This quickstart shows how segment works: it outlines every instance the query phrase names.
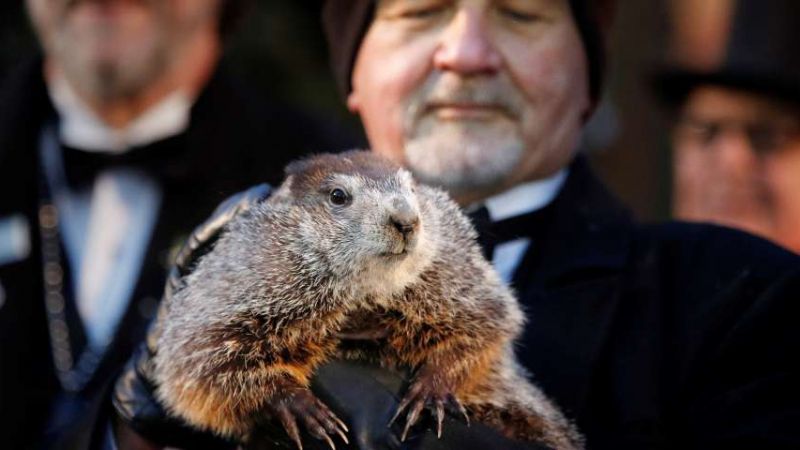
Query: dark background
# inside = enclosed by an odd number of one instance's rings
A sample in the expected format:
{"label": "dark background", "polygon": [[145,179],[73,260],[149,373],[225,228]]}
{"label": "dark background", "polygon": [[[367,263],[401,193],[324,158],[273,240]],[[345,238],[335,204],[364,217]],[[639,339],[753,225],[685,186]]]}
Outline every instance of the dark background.
{"label": "dark background", "polygon": [[[666,41],[666,0],[619,0],[614,29],[610,40],[611,62],[609,68],[604,102],[589,128],[584,144],[602,176],[642,219],[665,219],[669,213],[669,156],[664,119],[646,80],[661,57]],[[227,56],[235,72],[268,95],[304,108],[335,123],[360,131],[359,122],[346,111],[329,74],[325,46],[319,25],[319,0],[256,0],[236,33],[229,39]],[[24,1],[0,1],[0,79],[13,67],[36,53],[36,45],[24,9]]]}

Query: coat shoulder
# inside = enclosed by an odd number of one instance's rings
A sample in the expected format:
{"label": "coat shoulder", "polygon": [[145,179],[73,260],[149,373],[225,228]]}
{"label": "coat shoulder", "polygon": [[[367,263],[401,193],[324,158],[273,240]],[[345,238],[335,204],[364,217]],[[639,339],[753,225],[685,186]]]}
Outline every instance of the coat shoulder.
{"label": "coat shoulder", "polygon": [[[800,305],[797,301],[800,290],[800,257],[768,241],[744,232],[715,225],[673,222],[639,227],[629,267],[636,276],[630,279],[647,293],[648,298],[656,299],[661,323],[671,331],[672,340],[685,350],[685,354],[701,359],[704,352],[719,352],[722,345],[736,341],[774,345],[773,331],[795,329],[791,333],[797,338],[796,327],[787,325],[787,311],[796,310]],[[634,296],[637,302],[642,300],[641,296]]]}
{"label": "coat shoulder", "polygon": [[771,242],[740,230],[704,223],[673,222],[637,226],[634,230],[634,258],[652,258],[656,255],[665,268],[677,274],[694,275],[697,279],[710,278],[710,282],[715,284],[724,278],[734,278],[744,276],[755,277],[768,281],[782,274],[800,269],[800,256],[793,253]]}

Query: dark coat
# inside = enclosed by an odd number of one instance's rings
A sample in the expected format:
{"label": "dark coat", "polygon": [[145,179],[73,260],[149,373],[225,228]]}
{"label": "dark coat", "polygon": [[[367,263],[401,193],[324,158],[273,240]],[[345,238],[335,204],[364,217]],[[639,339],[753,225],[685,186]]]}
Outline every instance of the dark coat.
{"label": "dark coat", "polygon": [[573,418],[587,438],[588,449],[800,449],[800,377],[793,364],[800,354],[800,329],[796,322],[800,308],[800,258],[762,240],[740,232],[715,226],[679,223],[639,226],[593,176],[586,162],[579,158],[540,231],[532,234],[532,246],[515,275],[515,286],[530,320],[517,354],[545,391]]}
{"label": "dark coat", "polygon": [[[767,242],[741,232],[708,225],[677,223],[649,226],[638,225],[595,177],[584,159],[577,158],[561,194],[526,228],[533,243],[514,276],[514,286],[530,321],[516,351],[522,363],[532,372],[534,381],[566,412],[587,439],[587,449],[800,449],[800,377],[793,364],[800,354],[800,258]],[[367,367],[336,362],[321,368],[314,382],[315,391],[357,429],[351,433],[364,449],[386,448],[362,443],[385,440],[387,423],[408,385],[396,376]],[[448,420],[442,441],[430,432],[403,448],[476,450],[525,447],[498,441],[474,423],[468,430],[456,420]],[[307,448],[325,448],[309,438]]]}
{"label": "dark coat", "polygon": [[[181,141],[179,150],[164,159],[163,197],[161,210],[130,306],[122,321],[113,344],[97,374],[78,398],[86,403],[85,419],[91,418],[96,398],[142,339],[146,325],[154,311],[163,289],[170,251],[180,244],[192,229],[209,215],[218,203],[231,194],[260,182],[279,183],[284,165],[299,154],[310,151],[328,151],[351,145],[349,138],[316,121],[255,95],[219,69],[191,110],[191,124]],[[22,213],[28,220],[33,246],[28,259],[0,266],[0,282],[5,293],[0,309],[0,448],[32,448],[40,437],[53,400],[60,390],[53,368],[43,301],[42,269],[37,216],[38,188],[38,140],[43,123],[55,116],[41,74],[41,61],[26,65],[10,77],[0,93],[0,218]],[[82,427],[71,424],[65,428],[78,429]]]}

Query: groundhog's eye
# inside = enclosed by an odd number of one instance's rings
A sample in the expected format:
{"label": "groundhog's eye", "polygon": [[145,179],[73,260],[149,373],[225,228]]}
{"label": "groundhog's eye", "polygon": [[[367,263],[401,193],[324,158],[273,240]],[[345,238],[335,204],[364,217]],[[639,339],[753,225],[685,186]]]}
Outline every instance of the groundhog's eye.
{"label": "groundhog's eye", "polygon": [[338,206],[345,205],[349,199],[349,195],[344,190],[339,188],[334,188],[336,189],[331,190],[329,198],[331,203]]}

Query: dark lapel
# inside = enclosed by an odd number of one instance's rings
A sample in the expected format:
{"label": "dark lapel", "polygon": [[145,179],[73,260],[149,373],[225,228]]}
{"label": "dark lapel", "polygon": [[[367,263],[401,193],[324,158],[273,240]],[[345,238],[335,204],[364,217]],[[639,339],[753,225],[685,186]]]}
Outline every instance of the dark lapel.
{"label": "dark lapel", "polygon": [[[0,415],[3,419],[0,428],[3,443],[10,448],[21,448],[31,444],[39,438],[40,425],[48,413],[49,402],[58,388],[51,369],[48,333],[45,318],[38,232],[37,203],[38,198],[37,147],[40,125],[53,114],[45,89],[41,69],[41,60],[37,59],[14,69],[3,82],[0,94],[0,216],[21,215],[26,217],[31,245],[28,258],[0,266],[0,281],[6,294],[6,302],[0,309]],[[26,445],[16,443],[16,439],[24,437]]]}
{"label": "dark lapel", "polygon": [[618,299],[619,282],[628,256],[631,222],[628,214],[594,176],[585,159],[579,156],[571,167],[571,172],[562,191],[551,206],[550,217],[542,232],[532,237],[532,246],[516,273],[514,283],[529,319],[525,336],[518,352],[524,364],[533,372],[534,378],[571,417],[579,416],[585,403],[594,370],[615,315]]}

